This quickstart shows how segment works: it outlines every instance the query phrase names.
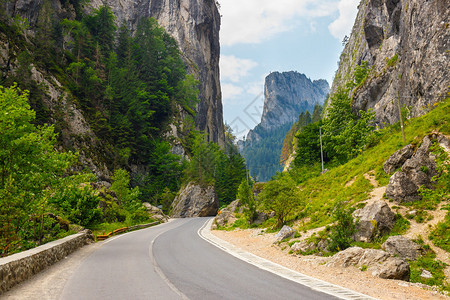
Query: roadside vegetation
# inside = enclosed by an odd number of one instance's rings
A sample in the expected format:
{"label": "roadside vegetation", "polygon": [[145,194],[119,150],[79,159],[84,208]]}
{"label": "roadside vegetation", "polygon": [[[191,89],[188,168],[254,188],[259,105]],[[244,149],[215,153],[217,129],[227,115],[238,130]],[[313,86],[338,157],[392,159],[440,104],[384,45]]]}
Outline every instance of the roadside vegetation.
{"label": "roadside vegetation", "polygon": [[[364,207],[363,201],[369,198],[369,194],[374,188],[368,174],[381,186],[387,185],[390,177],[383,170],[383,163],[396,151],[411,143],[416,146],[422,141],[423,137],[435,131],[448,135],[450,134],[450,97],[430,108],[429,113],[423,116],[406,120],[405,125],[406,142],[403,142],[400,125],[396,124],[374,131],[361,131],[364,141],[358,151],[339,149],[334,149],[326,154],[325,168],[330,169],[322,175],[320,162],[307,156],[307,163],[302,163],[302,157],[297,156],[293,168],[287,172],[278,175],[264,185],[262,191],[256,198],[257,210],[261,212],[275,212],[275,216],[267,220],[258,226],[239,219],[228,228],[235,227],[245,228],[254,227],[264,228],[265,232],[274,232],[285,224],[294,228],[300,236],[310,230],[323,227],[324,229],[311,236],[308,241],[316,244],[323,240],[331,241],[327,252],[320,255],[331,255],[350,246],[379,249],[389,236],[405,234],[409,228],[411,220],[421,223],[431,220],[430,213],[444,201],[449,201],[450,189],[448,154],[439,147],[435,146],[431,149],[436,157],[438,172],[442,175],[434,180],[434,189],[421,188],[422,200],[413,203],[393,205],[396,211],[396,222],[391,232],[387,235],[379,237],[370,243],[354,242],[351,238],[354,232],[352,212],[356,209]],[[443,271],[447,265],[436,259],[436,254],[425,243],[426,255],[411,263],[411,281],[437,286],[448,290]],[[445,220],[436,225],[429,236],[434,245],[448,251],[450,250],[449,233],[450,216],[448,212]],[[430,270],[434,276],[432,280],[420,277],[422,269]],[[298,132],[299,137],[313,136],[307,125],[305,131]],[[417,213],[413,216],[399,213],[405,211],[415,210]],[[279,194],[284,194],[283,201],[276,200]],[[324,148],[331,147],[326,145],[328,139],[324,139]],[[313,254],[321,251],[316,250],[305,254]],[[449,209],[448,204],[441,209]],[[310,143],[314,148],[318,145]],[[318,138],[317,132],[314,138]],[[303,145],[297,145],[298,149]]]}

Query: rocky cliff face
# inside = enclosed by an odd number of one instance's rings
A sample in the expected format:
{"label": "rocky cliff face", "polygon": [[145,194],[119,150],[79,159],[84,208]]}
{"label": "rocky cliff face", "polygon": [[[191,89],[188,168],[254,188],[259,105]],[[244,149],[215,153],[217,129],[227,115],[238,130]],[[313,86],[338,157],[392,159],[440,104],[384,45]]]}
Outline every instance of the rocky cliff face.
{"label": "rocky cliff face", "polygon": [[353,91],[353,107],[355,111],[374,108],[376,112],[376,118],[379,124],[391,124],[398,121],[399,116],[396,100],[398,96],[402,106],[411,107],[411,116],[416,116],[427,112],[430,106],[449,95],[450,76],[448,72],[450,65],[450,54],[449,50],[450,33],[449,26],[450,6],[447,0],[362,0],[359,6],[359,11],[349,40],[340,58],[339,68],[336,73],[331,91],[333,92],[352,79],[352,74],[356,65],[360,65],[362,61],[367,61],[371,70],[367,79],[362,86]]}
{"label": "rocky cliff face", "polygon": [[[87,11],[106,5],[111,7],[116,17],[118,26],[124,22],[133,30],[136,29],[139,20],[148,17],[153,17],[175,38],[179,45],[185,61],[188,67],[188,73],[194,74],[201,83],[199,96],[201,100],[198,106],[196,124],[198,129],[208,134],[210,140],[223,145],[224,135],[219,68],[220,47],[219,42],[220,16],[214,0],[148,0],[142,1],[120,0],[91,0],[83,7]],[[7,1],[7,10],[11,16],[19,15],[27,18],[31,25],[36,24],[39,16],[39,11],[44,1],[38,0],[18,0],[14,1]],[[50,0],[53,10],[62,18],[75,17],[75,11],[72,6],[66,5],[68,1]]]}
{"label": "rocky cliff face", "polygon": [[[329,91],[329,86],[327,80],[320,80],[312,81],[303,74],[292,71],[282,73],[276,72],[269,74],[265,80],[265,96],[264,107],[260,125],[264,130],[273,130],[285,124],[292,124],[297,120],[300,113],[307,110],[312,113],[316,104],[322,105]],[[247,140],[259,140],[258,133],[253,130],[247,135]]]}

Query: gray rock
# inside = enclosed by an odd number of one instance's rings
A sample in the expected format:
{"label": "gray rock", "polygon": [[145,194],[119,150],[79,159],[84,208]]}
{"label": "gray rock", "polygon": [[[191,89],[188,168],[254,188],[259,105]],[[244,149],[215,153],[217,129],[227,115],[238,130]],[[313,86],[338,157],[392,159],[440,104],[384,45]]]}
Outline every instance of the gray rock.
{"label": "gray rock", "polygon": [[[339,67],[335,75],[330,94],[333,93],[352,79],[355,67],[363,61],[367,61],[372,70],[364,84],[353,91],[352,100],[352,107],[355,114],[360,110],[374,109],[376,113],[376,123],[382,126],[398,122],[399,118],[397,102],[393,100],[399,96],[401,106],[410,107],[410,116],[414,117],[427,113],[430,107],[441,99],[438,95],[446,95],[450,84],[450,62],[447,51],[450,34],[446,26],[450,12],[450,8],[447,1],[433,1],[421,0],[409,1],[387,0],[369,0],[360,2],[358,13],[349,39],[340,57]],[[386,62],[391,59],[390,65]]]}
{"label": "gray rock", "polygon": [[332,256],[332,258],[327,264],[327,266],[335,266],[348,267],[352,265],[357,265],[363,255],[364,255],[365,251],[363,248],[359,247],[351,247],[339,252]]}
{"label": "gray rock", "polygon": [[400,171],[396,172],[390,179],[389,183],[386,190],[386,196],[399,202],[409,202],[421,200],[421,196],[418,192],[419,186],[424,186],[428,188],[432,188],[432,178],[438,174],[436,170],[436,165],[434,156],[430,153],[430,148],[434,140],[445,140],[437,134],[433,134],[424,138],[421,145],[410,159],[407,159],[403,165]]}
{"label": "gray rock", "polygon": [[214,223],[215,224],[222,227],[226,225],[233,224],[236,219],[233,213],[227,209],[222,209],[215,218]]}
{"label": "gray rock", "polygon": [[242,213],[243,211],[243,209],[241,201],[238,199],[230,203],[230,204],[225,208],[231,212],[236,213]]}
{"label": "gray rock", "polygon": [[410,158],[414,153],[414,147],[410,144],[401,149],[397,151],[383,164],[383,168],[386,173],[389,174],[393,172],[397,169],[401,167],[406,160]]}
{"label": "gray rock", "polygon": [[425,254],[423,248],[418,244],[413,242],[407,238],[402,236],[390,236],[387,240],[382,246],[384,250],[392,255],[396,255],[404,259],[412,260],[416,260],[418,256]]}
{"label": "gray rock", "polygon": [[385,192],[387,197],[391,199],[395,200],[399,202],[412,202],[420,200],[421,196],[417,192],[418,188],[403,171],[398,171],[391,176],[390,180]]}
{"label": "gray rock", "polygon": [[164,213],[161,209],[146,202],[142,204],[146,209],[149,214],[152,218],[157,220],[163,223],[168,221],[169,217],[166,215]]}
{"label": "gray rock", "polygon": [[327,264],[329,266],[333,266],[348,267],[352,265],[360,268],[364,266],[370,271],[373,276],[388,279],[395,279],[409,281],[410,269],[409,265],[405,260],[391,256],[387,253],[383,251],[374,249],[365,249],[358,247],[351,247],[334,255]]}
{"label": "gray rock", "polygon": [[357,231],[353,237],[355,241],[369,242],[373,241],[375,237],[383,235],[391,231],[395,223],[395,215],[389,207],[387,203],[383,201],[377,201],[373,203],[364,207],[364,208],[356,210],[353,214],[354,217],[358,222],[356,229]]}
{"label": "gray rock", "polygon": [[282,229],[275,235],[276,239],[277,237],[276,242],[278,242],[288,238],[293,237],[295,233],[295,230],[290,227],[286,225],[282,227]]}
{"label": "gray rock", "polygon": [[254,224],[259,225],[260,225],[266,221],[269,217],[267,213],[263,212],[257,212],[257,215],[255,221],[254,219]]}
{"label": "gray rock", "polygon": [[420,277],[425,279],[429,279],[433,278],[433,277],[432,273],[424,269],[422,272]]}
{"label": "gray rock", "polygon": [[203,187],[192,182],[186,186],[181,189],[179,193],[174,200],[173,204],[172,217],[178,218],[197,217],[215,216],[217,214],[219,206],[219,202],[214,187],[212,186]]}
{"label": "gray rock", "polygon": [[320,239],[317,243],[311,241],[311,242],[304,241],[298,242],[294,244],[290,247],[293,252],[300,252],[317,251],[322,252],[327,251],[329,244],[328,240],[324,239]]}

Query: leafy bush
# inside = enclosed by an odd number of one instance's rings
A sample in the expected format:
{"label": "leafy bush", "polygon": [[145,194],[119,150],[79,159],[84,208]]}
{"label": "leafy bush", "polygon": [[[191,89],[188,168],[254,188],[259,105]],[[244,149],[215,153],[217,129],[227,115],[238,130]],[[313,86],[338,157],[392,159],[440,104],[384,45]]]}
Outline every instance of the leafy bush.
{"label": "leafy bush", "polygon": [[244,179],[239,186],[237,195],[237,199],[241,199],[240,200],[244,206],[244,214],[251,224],[253,222],[257,215],[256,208],[256,202],[253,196],[252,186],[248,183],[246,179]]}
{"label": "leafy bush", "polygon": [[294,180],[288,175],[280,175],[276,180],[272,180],[265,184],[264,188],[259,196],[265,209],[275,212],[275,217],[277,220],[276,228],[281,228],[287,221],[291,217],[294,209],[303,204],[297,192],[297,187]]}
{"label": "leafy bush", "polygon": [[356,231],[356,224],[354,223],[352,214],[353,210],[348,208],[345,208],[342,202],[336,205],[333,217],[336,223],[331,226],[330,235],[329,234],[330,240],[329,250],[333,252],[341,251],[351,246],[353,240],[351,238]]}

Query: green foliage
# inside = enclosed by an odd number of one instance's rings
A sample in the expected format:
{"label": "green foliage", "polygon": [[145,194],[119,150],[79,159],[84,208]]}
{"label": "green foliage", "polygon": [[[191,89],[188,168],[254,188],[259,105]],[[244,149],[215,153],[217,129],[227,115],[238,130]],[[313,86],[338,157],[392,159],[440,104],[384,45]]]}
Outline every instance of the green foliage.
{"label": "green foliage", "polygon": [[296,152],[296,156],[294,161],[294,165],[298,167],[301,166],[310,166],[316,163],[321,162],[321,152],[319,128],[320,128],[322,124],[320,121],[315,123],[310,124],[304,127],[297,133],[296,138],[297,145]]}
{"label": "green foliage", "polygon": [[390,59],[386,59],[386,64],[388,68],[389,66],[389,68],[394,66],[397,62],[398,61],[398,57],[399,57],[397,53],[391,58]]}
{"label": "green foliage", "polygon": [[302,205],[302,201],[297,192],[297,187],[295,181],[288,175],[279,175],[277,179],[272,180],[265,184],[264,188],[259,197],[265,209],[270,211],[274,211],[277,222],[276,227],[281,228],[292,216],[294,209]]}
{"label": "green foliage", "polygon": [[256,201],[253,195],[252,186],[248,183],[246,179],[245,179],[240,183],[237,194],[237,199],[241,199],[240,200],[245,207],[244,210],[244,214],[247,220],[251,223],[253,222],[257,215],[256,206],[257,208]]}
{"label": "green foliage", "polygon": [[245,162],[234,144],[235,138],[232,134],[231,129],[227,126],[226,139],[224,149],[222,149],[216,144],[212,142],[206,142],[205,137],[201,135],[197,135],[193,143],[191,160],[186,169],[185,181],[195,181],[200,184],[205,185],[214,185],[216,189],[220,203],[227,204],[231,203],[235,198],[239,185],[246,175],[245,166]]}
{"label": "green foliage", "polygon": [[[420,257],[415,261],[409,261],[411,271],[410,280],[412,282],[419,282],[431,286],[438,286],[448,291],[450,288],[446,282],[446,277],[444,271],[447,265],[439,260],[436,260],[436,256],[434,252],[430,251],[425,255]],[[432,274],[433,278],[422,278],[421,275],[423,270],[427,270]]]}
{"label": "green foliage", "polygon": [[31,110],[27,100],[28,93],[20,91],[15,85],[10,88],[0,88],[0,144],[0,235],[1,255],[6,255],[19,247],[23,238],[33,239],[39,243],[43,242],[43,229],[44,215],[47,211],[48,199],[52,197],[57,190],[63,189],[62,178],[69,167],[75,162],[76,156],[71,153],[60,153],[54,150],[56,142],[56,136],[52,126],[37,127],[31,123],[35,117],[35,112]]}
{"label": "green foliage", "polygon": [[[305,222],[303,226],[304,230],[325,226],[333,221],[331,217],[335,204],[340,201],[346,201],[353,206],[369,197],[368,192],[374,187],[364,178],[363,174],[373,171],[380,185],[387,185],[389,177],[382,169],[383,163],[396,151],[405,146],[402,140],[402,135],[399,127],[390,126],[378,131],[379,135],[379,142],[371,147],[364,150],[362,154],[342,165],[333,168],[319,177],[320,172],[312,173],[310,178],[305,177],[305,168],[298,171],[290,172],[292,177],[299,182],[299,195],[306,203],[306,209],[296,209],[294,215],[300,219],[304,218]],[[426,115],[416,118],[410,119],[408,124],[405,128],[406,144],[422,139],[426,135],[434,131],[438,131],[444,134],[450,134],[450,128],[446,127],[450,120],[450,101],[448,98]],[[417,204],[424,209],[435,206],[429,206],[430,201],[420,201],[412,205],[415,209]],[[346,188],[346,183],[355,178],[355,182]],[[305,218],[305,211],[309,219]]]}
{"label": "green foliage", "polygon": [[354,81],[350,84],[351,88],[360,86],[364,83],[367,78],[370,71],[370,68],[368,67],[368,63],[367,61],[363,61],[359,66],[358,64],[355,68],[354,75]]}
{"label": "green foliage", "polygon": [[352,241],[352,236],[356,231],[356,224],[354,223],[352,214],[353,210],[344,207],[344,203],[341,202],[337,204],[333,213],[333,219],[336,223],[331,226],[330,236],[330,241],[329,250],[333,252],[341,251],[351,246]]}
{"label": "green foliage", "polygon": [[278,172],[282,171],[280,164],[280,154],[286,134],[291,126],[291,124],[285,124],[276,129],[270,130],[266,130],[259,124],[253,131],[262,138],[258,141],[244,141],[243,149],[241,153],[246,160],[251,176],[257,181],[267,181]]}
{"label": "green foliage", "polygon": [[446,216],[444,221],[437,224],[434,229],[430,234],[429,239],[432,240],[433,244],[443,249],[448,252],[450,252],[450,212],[447,212]]}

